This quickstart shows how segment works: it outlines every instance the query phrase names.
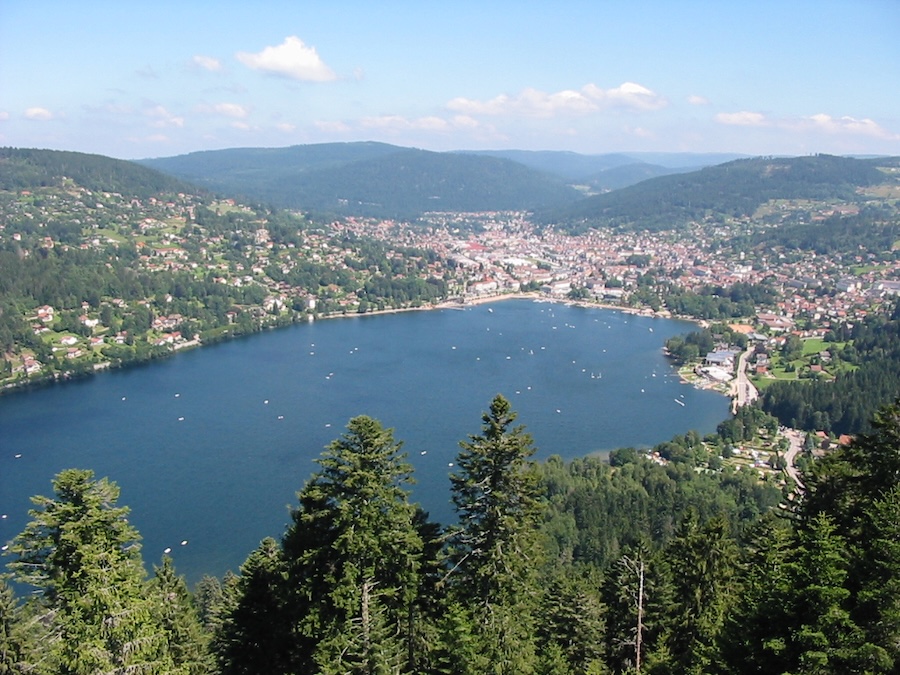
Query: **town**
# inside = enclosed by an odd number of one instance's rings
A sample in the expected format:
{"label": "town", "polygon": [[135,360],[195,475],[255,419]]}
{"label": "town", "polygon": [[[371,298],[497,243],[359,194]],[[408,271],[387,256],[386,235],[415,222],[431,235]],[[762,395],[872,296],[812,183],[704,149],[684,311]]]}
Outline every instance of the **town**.
{"label": "town", "polygon": [[[526,212],[428,213],[414,223],[357,218],[316,225],[301,215],[178,193],[165,200],[89,191],[70,182],[62,189],[50,187],[4,193],[0,205],[0,244],[23,260],[74,251],[122,276],[122,266],[150,280],[121,298],[91,286],[84,298],[63,292],[65,307],[46,303],[25,307],[21,317],[38,340],[6,340],[2,381],[9,388],[45,378],[88,372],[294,321],[486,301],[526,293],[561,301],[586,303],[657,315],[734,322],[746,333],[780,348],[790,336],[820,340],[836,326],[859,321],[887,298],[900,292],[900,262],[889,252],[859,251],[849,258],[774,248],[728,245],[753,228],[753,222],[705,223],[665,231],[593,230],[578,235],[533,223]],[[706,295],[738,285],[767,289],[769,303],[734,303],[730,314],[702,316],[667,306],[673,293]],[[781,202],[782,218],[802,210],[814,220],[853,210],[855,205]],[[705,373],[715,383],[730,380],[737,363],[736,352],[724,348],[709,356]],[[754,375],[767,375],[766,356],[754,365]]]}

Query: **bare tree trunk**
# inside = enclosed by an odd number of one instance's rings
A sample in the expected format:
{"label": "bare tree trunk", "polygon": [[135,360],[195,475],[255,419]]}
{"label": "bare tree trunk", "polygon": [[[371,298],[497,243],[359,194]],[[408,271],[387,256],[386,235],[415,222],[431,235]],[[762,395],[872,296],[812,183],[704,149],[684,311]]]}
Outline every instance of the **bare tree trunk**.
{"label": "bare tree trunk", "polygon": [[644,562],[641,560],[638,571],[639,577],[639,588],[637,598],[637,619],[635,643],[635,663],[636,671],[639,675],[641,670],[641,652],[643,624],[642,625],[643,615],[644,583]]}

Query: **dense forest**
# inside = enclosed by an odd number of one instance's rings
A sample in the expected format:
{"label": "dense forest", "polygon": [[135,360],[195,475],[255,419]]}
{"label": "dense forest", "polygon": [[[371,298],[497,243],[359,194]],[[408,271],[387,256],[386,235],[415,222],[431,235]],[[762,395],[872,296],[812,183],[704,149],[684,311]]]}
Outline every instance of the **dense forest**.
{"label": "dense forest", "polygon": [[318,217],[356,215],[389,218],[413,218],[427,211],[469,212],[545,208],[575,201],[581,196],[560,178],[504,158],[461,153],[440,153],[376,143],[334,143],[276,149],[241,149],[205,152],[176,157],[142,160],[143,164],[219,191],[282,208],[301,209]]}
{"label": "dense forest", "polygon": [[781,381],[773,383],[763,390],[760,402],[762,409],[776,417],[785,425],[801,429],[851,434],[868,429],[869,422],[878,408],[900,395],[900,303],[896,303],[892,312],[871,314],[865,320],[837,328],[828,337],[836,341],[852,339],[846,346],[834,350],[837,358],[852,365],[850,371],[838,373],[833,382],[813,379],[798,381]]}
{"label": "dense forest", "polygon": [[[301,487],[289,526],[280,538],[265,538],[235,574],[203,578],[191,592],[166,558],[146,577],[138,539],[116,485],[85,470],[69,469],[55,476],[52,496],[35,496],[31,522],[9,547],[9,581],[33,590],[19,596],[5,583],[0,591],[0,672],[42,673],[501,673],[892,673],[900,670],[900,532],[900,401],[876,414],[871,432],[808,466],[804,491],[767,485],[752,473],[713,468],[712,455],[728,442],[689,434],[658,448],[666,462],[625,448],[609,458],[534,463],[532,440],[505,398],[496,396],[483,416],[480,431],[462,440],[450,487],[459,521],[446,527],[433,522],[408,498],[412,470],[394,433],[369,416],[355,417],[321,455],[318,471]],[[746,424],[771,425],[772,420],[751,411]]]}

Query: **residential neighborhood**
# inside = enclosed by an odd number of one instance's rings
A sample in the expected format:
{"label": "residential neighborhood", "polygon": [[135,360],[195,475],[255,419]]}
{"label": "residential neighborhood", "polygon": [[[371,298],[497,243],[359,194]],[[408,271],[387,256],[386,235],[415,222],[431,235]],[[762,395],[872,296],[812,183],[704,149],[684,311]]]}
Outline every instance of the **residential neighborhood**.
{"label": "residential neighborhood", "polygon": [[[526,212],[430,213],[413,223],[357,217],[316,225],[299,213],[277,212],[180,193],[165,200],[92,192],[72,184],[66,189],[45,188],[3,194],[0,206],[0,243],[15,245],[22,259],[76,249],[93,260],[108,259],[107,267],[127,265],[132,274],[161,279],[159,291],[125,298],[94,289],[70,306],[43,305],[24,308],[24,317],[38,341],[34,346],[9,344],[4,355],[6,385],[13,385],[52,372],[101,368],[123,358],[126,349],[157,355],[261,328],[352,313],[431,307],[447,302],[463,303],[528,292],[559,300],[592,303],[666,316],[679,313],[666,305],[666,293],[705,294],[739,284],[770,288],[773,300],[765,305],[745,303],[742,317],[690,317],[738,320],[758,338],[782,342],[791,333],[803,338],[822,337],[837,324],[858,321],[887,298],[900,294],[900,260],[864,250],[849,258],[773,248],[738,249],[727,244],[747,223],[706,223],[665,231],[592,230],[576,235],[534,224]],[[733,371],[734,360],[724,352],[707,356],[704,372],[713,380],[727,380]],[[757,375],[766,372],[765,354],[752,365]],[[200,299],[187,284],[203,285]]]}

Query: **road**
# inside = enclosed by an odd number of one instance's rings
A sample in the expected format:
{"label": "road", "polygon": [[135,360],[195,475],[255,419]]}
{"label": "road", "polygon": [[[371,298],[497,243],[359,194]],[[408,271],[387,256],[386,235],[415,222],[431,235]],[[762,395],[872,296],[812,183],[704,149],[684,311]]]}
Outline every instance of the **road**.
{"label": "road", "polygon": [[732,412],[736,412],[738,408],[751,403],[758,398],[759,393],[755,386],[750,382],[746,372],[747,362],[746,362],[748,355],[752,352],[752,348],[749,348],[739,355],[736,370],[736,375],[735,379],[732,383],[731,394],[733,398],[732,407]]}
{"label": "road", "polygon": [[788,475],[795,483],[800,491],[804,491],[805,487],[795,466],[794,461],[798,453],[801,452],[804,438],[804,432],[794,429],[786,429],[781,433],[790,441],[790,446],[784,456],[786,464],[785,470]]}

